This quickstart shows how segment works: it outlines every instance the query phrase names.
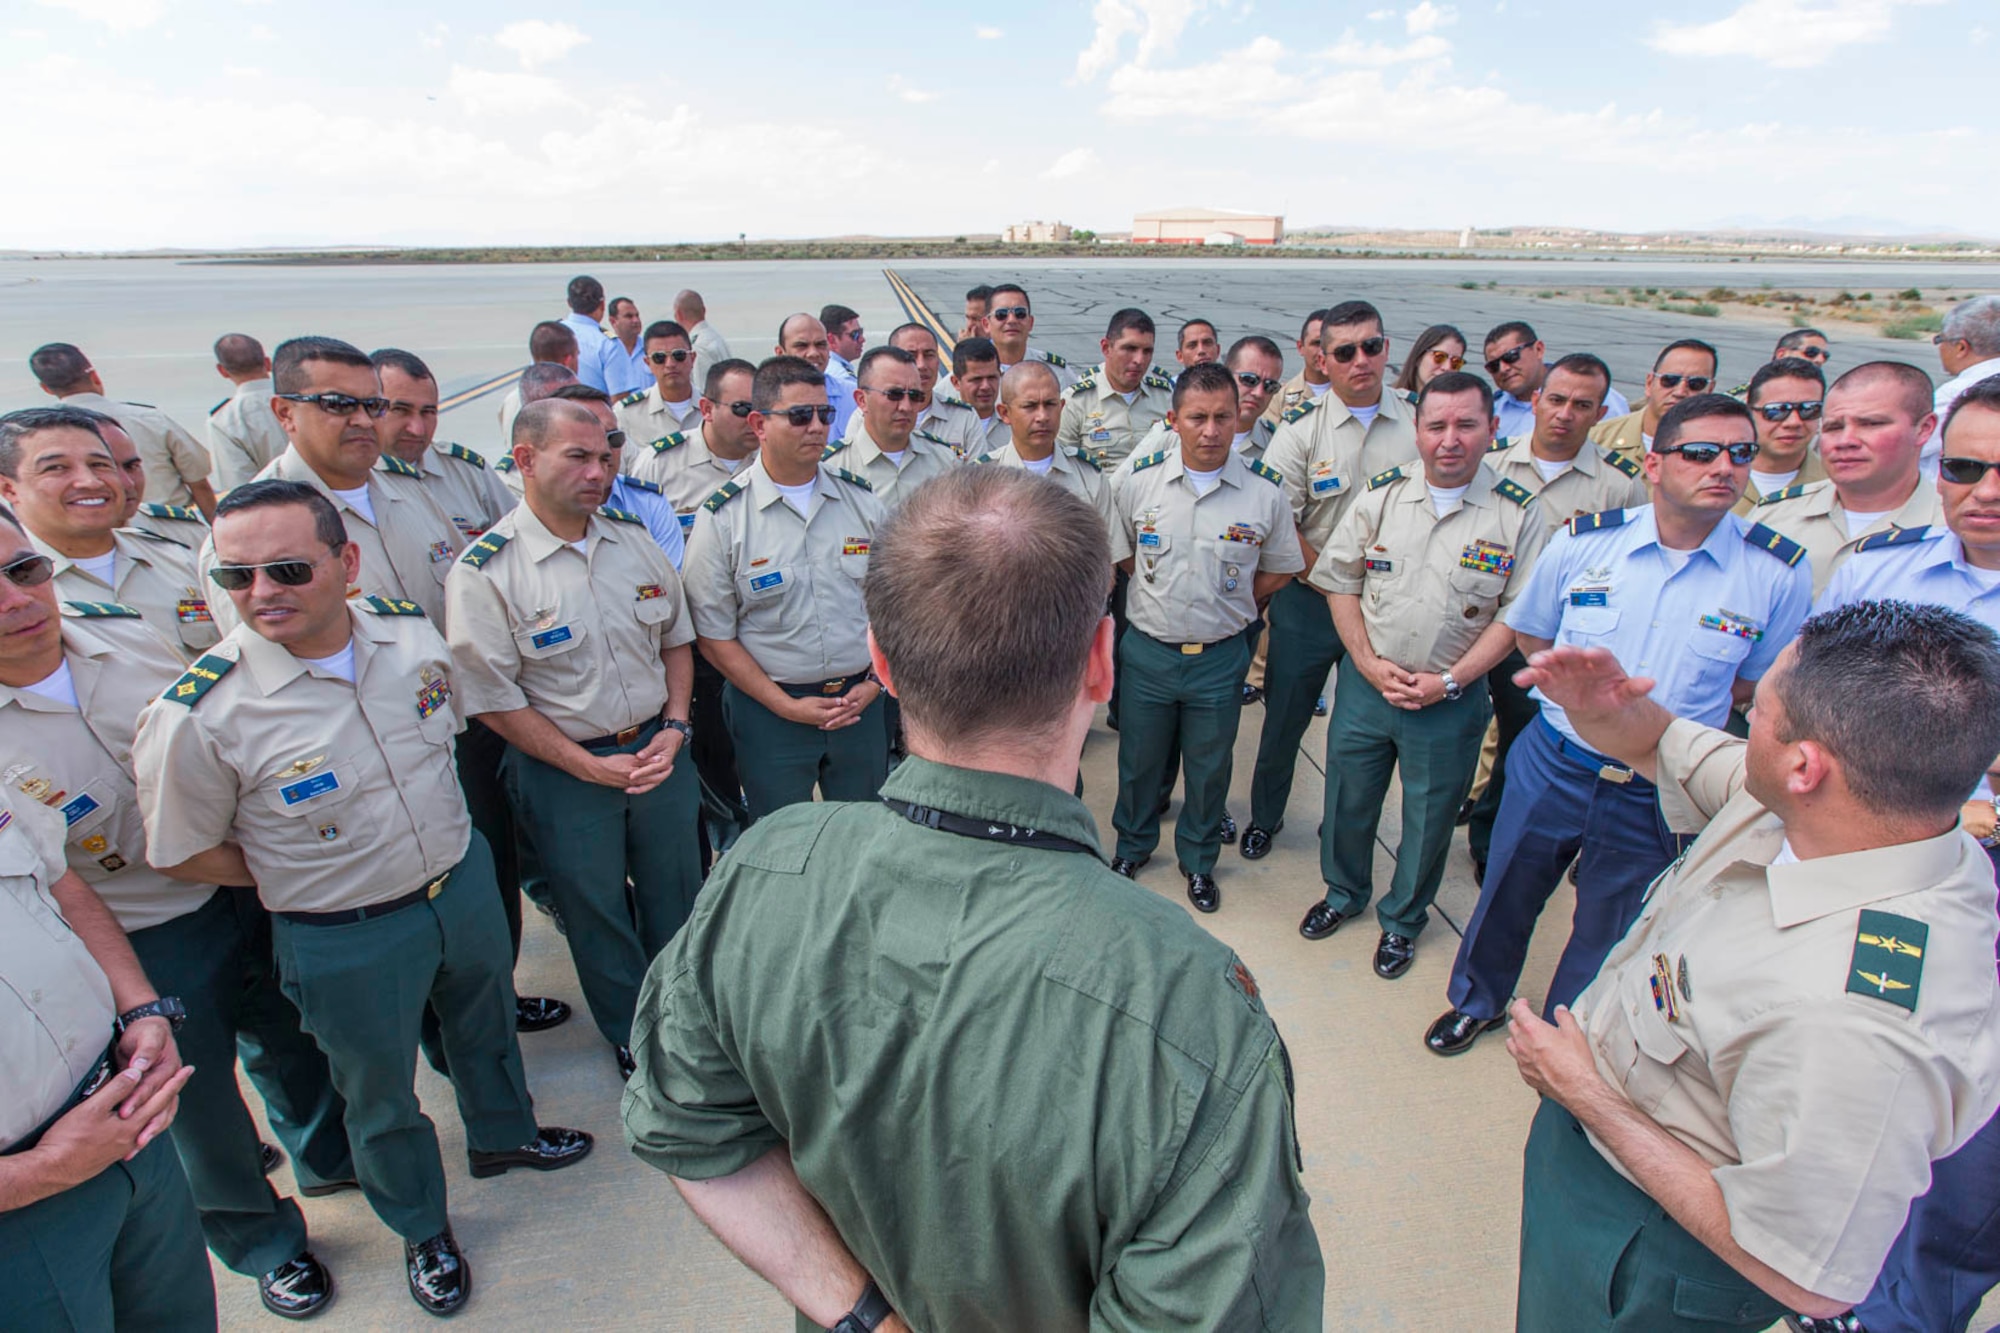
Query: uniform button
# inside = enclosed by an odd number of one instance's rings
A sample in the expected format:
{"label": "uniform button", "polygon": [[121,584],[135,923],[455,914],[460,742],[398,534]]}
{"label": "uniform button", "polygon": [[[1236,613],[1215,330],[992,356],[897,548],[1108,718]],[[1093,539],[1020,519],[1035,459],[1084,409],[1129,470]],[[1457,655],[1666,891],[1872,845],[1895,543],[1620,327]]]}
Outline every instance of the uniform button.
{"label": "uniform button", "polygon": [[1476,618],[1478,614],[1478,607],[1469,605],[1464,608],[1463,615],[1466,619]]}

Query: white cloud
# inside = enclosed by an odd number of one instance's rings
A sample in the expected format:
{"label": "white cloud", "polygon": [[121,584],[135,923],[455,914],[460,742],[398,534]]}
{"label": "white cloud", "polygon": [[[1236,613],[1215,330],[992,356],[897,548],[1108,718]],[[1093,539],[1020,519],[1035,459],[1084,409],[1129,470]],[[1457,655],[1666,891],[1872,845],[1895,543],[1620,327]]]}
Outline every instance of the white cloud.
{"label": "white cloud", "polygon": [[429,49],[440,49],[444,44],[445,39],[449,32],[448,26],[442,22],[435,24],[431,32],[420,37],[421,44]]}
{"label": "white cloud", "polygon": [[1384,8],[1368,12],[1365,17],[1372,22],[1382,22],[1397,17],[1397,10]]}
{"label": "white cloud", "polygon": [[1094,30],[1090,44],[1077,57],[1076,80],[1087,83],[1118,60],[1126,37],[1136,34],[1139,39],[1132,63],[1144,67],[1157,57],[1170,55],[1182,32],[1194,16],[1219,0],[1098,0],[1093,11]]}
{"label": "white cloud", "polygon": [[1736,55],[1752,57],[1774,68],[1792,69],[1819,66],[1842,47],[1877,41],[1890,33],[1897,8],[1940,3],[1944,0],[1746,0],[1735,12],[1707,24],[1680,26],[1660,21],[1648,41],[1652,48],[1669,54],[1693,56]]}
{"label": "white cloud", "polygon": [[573,25],[566,23],[552,23],[541,20],[524,20],[504,26],[492,39],[495,43],[515,53],[524,69],[531,69],[558,60],[590,39]]}
{"label": "white cloud", "polygon": [[1258,38],[1245,47],[1218,55],[1212,62],[1166,72],[1126,65],[1114,70],[1108,83],[1107,97],[1101,108],[1105,115],[1122,120],[1160,118],[1186,112],[1191,96],[1206,110],[1225,115],[1243,114],[1260,107],[1272,107],[1296,96],[1302,91],[1302,79],[1285,68],[1286,56],[1281,43],[1267,36]]}
{"label": "white cloud", "polygon": [[911,85],[901,74],[892,76],[889,85],[889,91],[905,103],[923,104],[938,100],[939,94],[934,91],[920,89]]}
{"label": "white cloud", "polygon": [[975,29],[975,37],[980,40],[998,40],[1004,36],[1003,30],[997,27],[983,26]]}
{"label": "white cloud", "polygon": [[523,73],[484,71],[454,64],[448,79],[448,89],[467,113],[475,117],[525,114],[581,105],[557,81],[545,76]]}
{"label": "white cloud", "polygon": [[1404,18],[1407,32],[1414,36],[1430,33],[1456,22],[1457,14],[1455,7],[1435,5],[1431,0],[1422,0],[1419,4],[1405,13]]}
{"label": "white cloud", "polygon": [[1422,35],[1403,45],[1396,46],[1378,41],[1363,42],[1349,29],[1334,46],[1320,53],[1321,57],[1339,64],[1381,68],[1401,63],[1434,60],[1448,56],[1451,50],[1450,42],[1433,34]]}
{"label": "white cloud", "polygon": [[1070,150],[1062,155],[1046,170],[1041,174],[1043,179],[1060,180],[1080,176],[1094,169],[1100,162],[1094,149],[1086,146]]}
{"label": "white cloud", "polygon": [[36,0],[42,6],[67,11],[84,20],[102,24],[118,34],[149,27],[165,13],[165,0]]}

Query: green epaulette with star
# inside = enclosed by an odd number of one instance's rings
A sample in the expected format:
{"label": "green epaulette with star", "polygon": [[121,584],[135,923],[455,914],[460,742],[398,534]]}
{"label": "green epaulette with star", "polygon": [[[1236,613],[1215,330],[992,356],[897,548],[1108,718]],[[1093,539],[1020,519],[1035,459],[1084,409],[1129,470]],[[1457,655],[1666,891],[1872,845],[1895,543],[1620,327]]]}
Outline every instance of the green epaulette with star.
{"label": "green epaulette with star", "polygon": [[597,511],[598,516],[615,521],[644,526],[644,520],[638,515],[630,511],[605,505]]}
{"label": "green epaulette with star", "polygon": [[686,443],[687,436],[685,432],[674,432],[660,438],[651,443],[650,447],[656,455],[663,454]]}
{"label": "green epaulette with star", "polygon": [[1627,511],[1622,508],[1595,513],[1576,515],[1564,523],[1572,535],[1582,535],[1592,532],[1612,529],[1623,525],[1627,520]]}
{"label": "green epaulette with star", "polygon": [[1526,506],[1536,497],[1524,487],[1509,479],[1503,479],[1494,487],[1494,493],[1520,506]]}
{"label": "green epaulette with star", "polygon": [[1085,450],[1081,448],[1073,448],[1065,451],[1066,455],[1078,462],[1087,466],[1093,471],[1101,473],[1103,469],[1099,463]]}
{"label": "green epaulette with star", "polygon": [[425,613],[422,607],[416,602],[403,599],[394,599],[371,595],[359,599],[360,605],[365,609],[379,616],[410,616],[423,617]]}
{"label": "green epaulette with star", "polygon": [[1774,555],[1789,566],[1797,566],[1807,553],[1803,546],[1761,523],[1751,526],[1744,534],[1745,543]]}
{"label": "green epaulette with star", "polygon": [[155,502],[144,502],[139,507],[139,512],[152,517],[175,521],[205,523],[206,521],[198,509]]}
{"label": "green epaulette with star", "polygon": [[129,528],[120,530],[136,537],[156,543],[174,545],[184,550],[191,549],[187,544],[148,529],[138,528]]}
{"label": "green epaulette with star", "polygon": [[207,653],[198,659],[170,686],[160,695],[161,699],[178,703],[191,708],[225,675],[237,665],[236,659]]}
{"label": "green epaulette with star", "polygon": [[1170,392],[1175,388],[1172,379],[1155,366],[1154,371],[1148,373],[1142,380],[1142,386]]}
{"label": "green epaulette with star", "polygon": [[1367,484],[1367,489],[1371,491],[1388,485],[1403,478],[1405,474],[1402,468],[1398,466],[1376,475],[1370,478]]}
{"label": "green epaulette with star", "polygon": [[823,449],[821,457],[822,462],[832,459],[848,446],[846,441],[831,442]]}
{"label": "green epaulette with star", "polygon": [[517,464],[510,454],[494,461],[493,467],[496,472],[505,474],[517,470]]}
{"label": "green epaulette with star", "polygon": [[946,441],[929,432],[920,430],[913,432],[913,437],[925,440],[947,450],[952,449],[951,445]]}
{"label": "green epaulette with star", "polygon": [[221,411],[229,402],[233,401],[233,397],[226,397],[211,408],[208,415],[212,417]]}
{"label": "green epaulette with star", "polygon": [[1130,470],[1134,473],[1146,470],[1163,462],[1167,459],[1169,451],[1163,450],[1134,461]]}
{"label": "green epaulette with star", "polygon": [[1917,1007],[1928,940],[1928,924],[1910,918],[1867,908],[1859,912],[1854,949],[1851,954],[1845,991],[1893,1004],[1914,1013]]}
{"label": "green epaulette with star", "polygon": [[66,601],[61,602],[62,614],[75,618],[141,618],[142,612],[132,607],[118,602]]}
{"label": "green epaulette with star", "polygon": [[1643,477],[1643,467],[1638,462],[1623,454],[1605,450],[1603,453],[1605,462],[1618,471],[1631,478],[1638,479]]}
{"label": "green epaulette with star", "polygon": [[732,498],[741,493],[744,488],[741,482],[733,480],[726,483],[706,500],[701,507],[711,513],[715,513]]}
{"label": "green epaulette with star", "polygon": [[1041,353],[1046,364],[1059,368],[1068,369],[1068,363],[1064,358],[1057,354],[1050,352]]}
{"label": "green epaulette with star", "polygon": [[1095,388],[1095,371],[1086,374],[1064,391],[1065,396],[1078,395]]}
{"label": "green epaulette with star", "polygon": [[488,531],[464,551],[460,557],[460,562],[478,570],[511,541],[511,536]]}
{"label": "green epaulette with star", "polygon": [[644,401],[649,390],[642,389],[631,392],[617,400],[617,407],[625,407],[634,406]]}
{"label": "green epaulette with star", "polygon": [[471,464],[481,469],[485,469],[489,466],[485,457],[456,443],[447,443],[438,447],[445,456]]}
{"label": "green epaulette with star", "polygon": [[831,473],[840,479],[872,493],[873,488],[871,483],[861,476],[839,468],[830,469]]}
{"label": "green epaulette with star", "polygon": [[397,475],[409,477],[421,477],[421,472],[416,467],[390,454],[385,453],[379,458],[378,469]]}
{"label": "green epaulette with star", "polygon": [[1797,483],[1774,492],[1761,498],[1758,502],[1759,506],[1768,505],[1800,497],[1806,493],[1809,483]]}
{"label": "green epaulette with star", "polygon": [[663,488],[657,483],[627,474],[623,479],[625,485],[629,488],[652,494],[663,495]]}
{"label": "green epaulette with star", "polygon": [[1515,441],[1511,439],[1495,439],[1486,452],[1490,454],[1503,452],[1512,447]]}
{"label": "green epaulette with star", "polygon": [[1890,548],[1922,542],[1930,537],[1929,525],[1919,525],[1911,528],[1895,528],[1863,538],[1855,547],[1856,553]]}
{"label": "green epaulette with star", "polygon": [[1247,463],[1248,470],[1254,474],[1276,485],[1282,486],[1283,482],[1282,474],[1259,459],[1249,459]]}
{"label": "green epaulette with star", "polygon": [[1284,423],[1289,424],[1297,422],[1315,411],[1319,405],[1319,400],[1315,399],[1303,403],[1283,413],[1282,419]]}

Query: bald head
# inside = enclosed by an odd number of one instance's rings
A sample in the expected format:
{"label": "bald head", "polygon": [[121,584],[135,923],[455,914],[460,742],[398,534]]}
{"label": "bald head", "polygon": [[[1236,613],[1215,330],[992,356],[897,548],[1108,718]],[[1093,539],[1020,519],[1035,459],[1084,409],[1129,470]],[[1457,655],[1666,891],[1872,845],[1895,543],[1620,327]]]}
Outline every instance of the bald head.
{"label": "bald head", "polygon": [[823,373],[830,360],[831,349],[826,329],[819,319],[810,314],[802,312],[789,317],[781,323],[777,355],[798,357],[811,363]]}
{"label": "bald head", "polygon": [[570,428],[577,427],[603,435],[604,428],[594,413],[580,402],[546,398],[525,406],[516,417],[513,426],[511,444],[516,448],[525,445],[539,454],[552,443],[566,437]]}
{"label": "bald head", "polygon": [[1002,376],[1000,388],[1001,401],[1013,406],[1031,388],[1060,393],[1061,386],[1053,370],[1043,362],[1025,361],[1014,367]]}
{"label": "bald head", "polygon": [[247,334],[229,333],[215,340],[213,351],[218,367],[229,377],[247,377],[268,373],[269,364],[263,347],[257,339]]}
{"label": "bald head", "polygon": [[521,398],[524,405],[540,402],[547,399],[559,389],[580,382],[573,371],[558,363],[536,363],[523,371],[519,383]]}
{"label": "bald head", "polygon": [[684,289],[675,296],[672,307],[675,322],[689,327],[704,320],[706,316],[705,304],[700,294],[692,289]]}

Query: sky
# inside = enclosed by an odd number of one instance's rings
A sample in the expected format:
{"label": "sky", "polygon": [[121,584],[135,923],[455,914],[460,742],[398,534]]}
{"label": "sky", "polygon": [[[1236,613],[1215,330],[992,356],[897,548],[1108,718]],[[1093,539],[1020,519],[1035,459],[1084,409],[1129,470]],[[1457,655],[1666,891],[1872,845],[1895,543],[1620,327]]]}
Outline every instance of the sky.
{"label": "sky", "polygon": [[0,248],[69,250],[322,244],[555,244],[989,232],[1030,217],[1123,231],[1135,212],[1186,205],[1284,213],[1289,226],[1480,227],[1544,224],[1647,231],[1767,224],[2000,232],[2000,184],[1984,110],[2000,16],[1989,0],[1683,0],[1676,6],[1605,5],[1599,0],[1116,0],[971,6],[836,5],[817,0],[532,9],[503,0],[347,0],[336,6],[253,0],[7,0],[0,8],[0,123],[9,126]]}

